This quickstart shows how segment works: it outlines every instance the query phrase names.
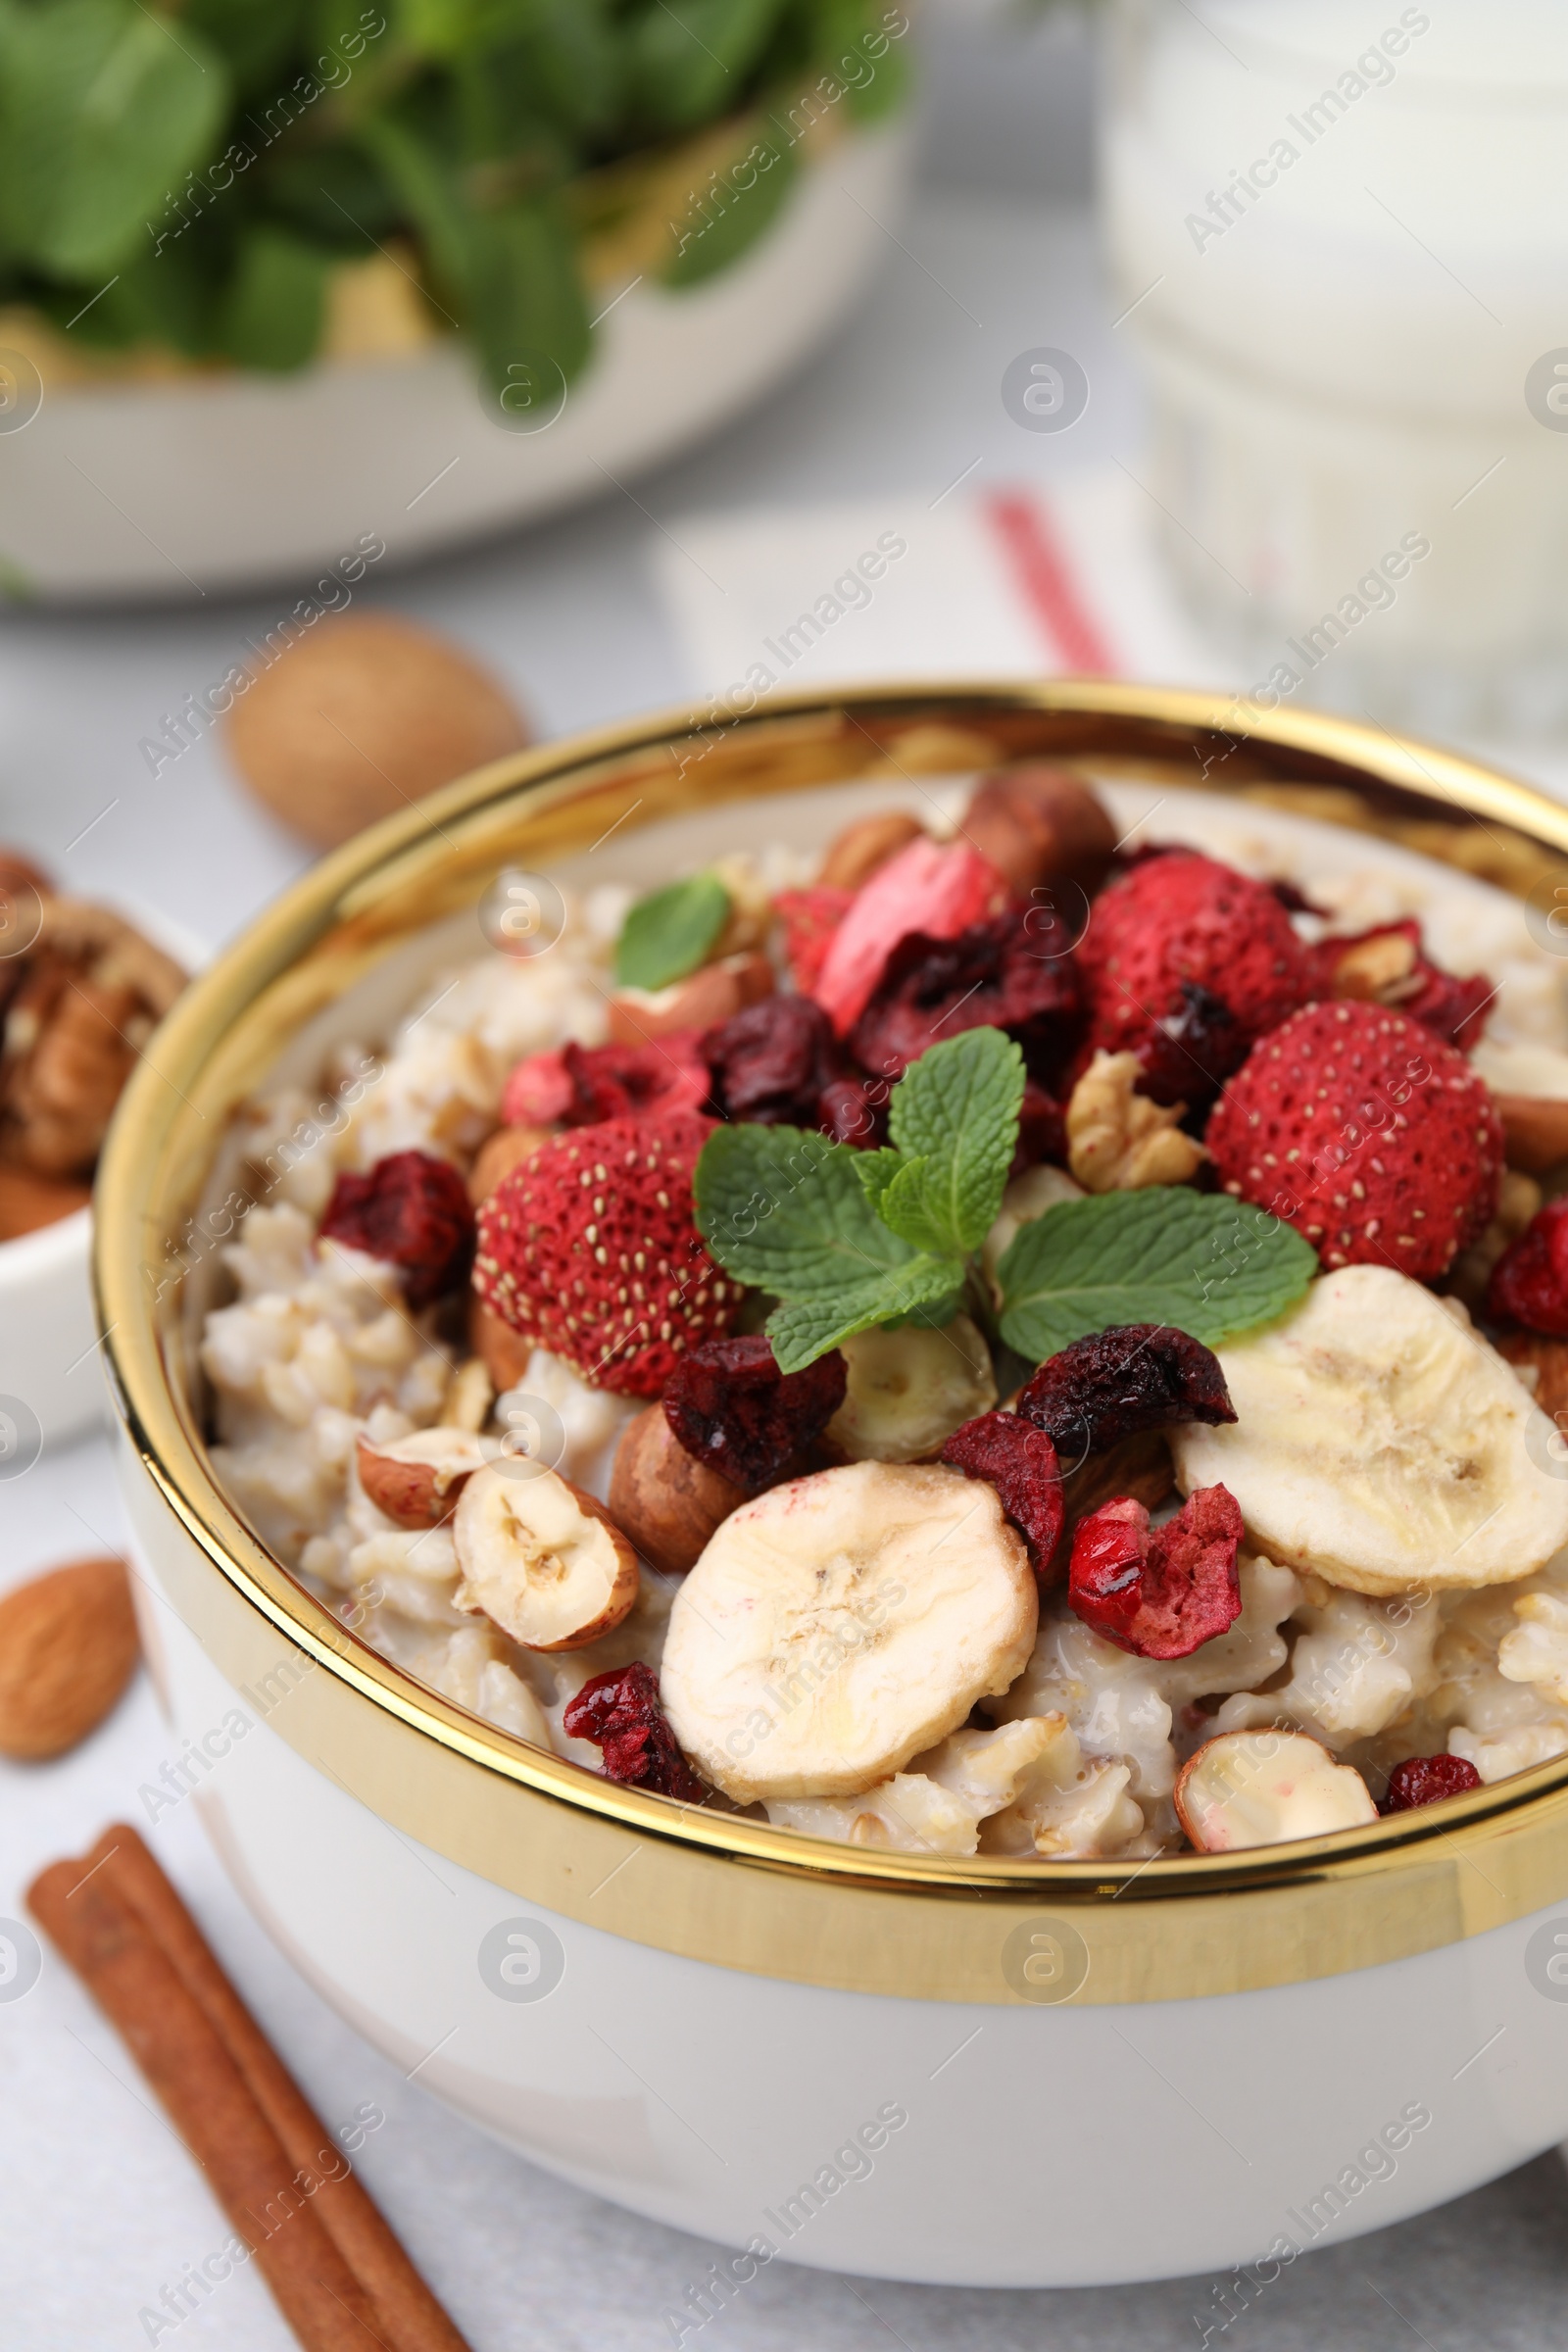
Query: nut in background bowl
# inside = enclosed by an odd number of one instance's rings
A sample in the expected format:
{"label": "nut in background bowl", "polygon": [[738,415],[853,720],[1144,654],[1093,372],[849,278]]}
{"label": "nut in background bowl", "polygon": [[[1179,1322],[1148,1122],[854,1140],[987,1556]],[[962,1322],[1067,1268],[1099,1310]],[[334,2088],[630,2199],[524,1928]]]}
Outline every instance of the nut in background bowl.
{"label": "nut in background bowl", "polygon": [[[155,1303],[142,1267],[198,1211],[229,1111],[267,1075],[309,1071],[341,1019],[391,1018],[438,953],[482,952],[476,909],[499,868],[550,871],[618,827],[646,862],[648,824],[671,859],[705,857],[739,815],[750,834],[859,813],[857,782],[894,799],[909,779],[1047,758],[1182,794],[1208,764],[1229,793],[1364,829],[1525,893],[1568,857],[1568,814],[1504,777],[1348,723],[1298,711],[1240,737],[1217,700],[1102,682],[786,696],[716,730],[711,712],[656,719],[503,760],[323,859],[187,993],[159,1036],[164,1084],[138,1074],[118,1114],[102,1171],[98,1274],[108,1355],[128,1432],[127,1497],[145,1567],[172,1604],[148,1631],[155,1670],[186,1738],[239,1708],[249,1721],[207,1809],[221,1851],[260,1917],[345,2016],[461,2111],[597,2193],[734,2245],[761,2234],[781,2257],[891,2277],[1009,2285],[1102,2282],[1251,2260],[1341,2173],[1364,2138],[1424,2100],[1396,2176],[1343,2216],[1339,2234],[1384,2225],[1491,2177],[1568,2132],[1568,2082],[1544,2046],[1557,2013],[1531,1977],[1529,1953],[1560,1904],[1568,1939],[1568,1760],[1393,1822],[1278,1848],[1126,1863],[960,1860],[834,1845],[622,1788],[484,1725],[368,1649],[270,1556],[220,1490],[206,1459],[196,1350],[207,1260]],[[1502,2071],[1475,2049],[1499,2018],[1528,2062]]]}

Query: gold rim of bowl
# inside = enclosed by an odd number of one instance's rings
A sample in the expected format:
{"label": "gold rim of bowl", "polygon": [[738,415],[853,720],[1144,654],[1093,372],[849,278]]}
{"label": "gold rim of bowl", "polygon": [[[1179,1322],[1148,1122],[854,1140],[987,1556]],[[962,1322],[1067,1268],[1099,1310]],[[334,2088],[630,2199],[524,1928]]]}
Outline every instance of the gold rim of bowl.
{"label": "gold rim of bowl", "polygon": [[[842,1845],[639,1792],[522,1743],[442,1698],[356,1638],[266,1550],[216,1483],[186,1393],[178,1282],[166,1282],[226,1122],[296,1030],[416,932],[477,901],[499,866],[546,867],[623,824],[837,782],[914,780],[1039,757],[1292,809],[1395,840],[1525,897],[1568,880],[1568,812],[1524,785],[1450,754],[1316,711],[1262,711],[1219,696],[1091,680],[779,694],[759,709],[678,711],[548,745],[491,765],[360,836],[311,868],[188,990],[161,1028],[125,1091],[102,1162],[96,1200],[95,1274],[106,1361],[134,1456],[133,1517],[172,1605],[259,1721],[395,1830],[527,1902],[665,1952],[805,1984],[966,2002],[1075,2005],[1182,1998],[1307,1981],[1432,1950],[1541,1910],[1568,1894],[1568,1757],[1376,1827],[1231,1856],[1184,1854],[1138,1862],[941,1857]],[[429,1895],[426,1872],[410,1865],[409,1900]]]}

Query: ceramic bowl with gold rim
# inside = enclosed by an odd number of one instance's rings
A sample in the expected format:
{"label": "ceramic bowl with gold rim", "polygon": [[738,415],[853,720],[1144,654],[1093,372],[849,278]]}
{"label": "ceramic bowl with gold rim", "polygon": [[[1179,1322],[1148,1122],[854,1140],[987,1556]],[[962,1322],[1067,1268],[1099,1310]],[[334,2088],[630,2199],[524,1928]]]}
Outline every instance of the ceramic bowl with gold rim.
{"label": "ceramic bowl with gold rim", "polygon": [[741,716],[670,715],[512,758],[359,838],[297,883],[180,1001],[122,1102],[99,1179],[97,1279],[136,1544],[168,1605],[147,1612],[146,1648],[182,1746],[179,1773],[255,1915],[342,2015],[447,2102],[536,2161],[612,2200],[733,2248],[724,2294],[775,2258],[897,2278],[1007,2285],[1105,2282],[1250,2265],[1263,2281],[1307,2248],[1390,2224],[1509,2169],[1568,2132],[1568,1753],[1431,1807],[1288,1845],[1095,1860],[938,1854],[834,1841],[621,1786],[489,1723],[369,1646],[266,1545],[214,1466],[199,1346],[242,1199],[229,1122],[264,1088],[316,1085],[335,1050],[378,1046],[433,974],[484,950],[478,909],[502,868],[642,890],[739,844],[812,845],[871,807],[926,807],[963,775],[1033,756],[1066,761],[1168,839],[1293,844],[1311,870],[1364,874],[1439,912],[1451,899],[1541,939],[1568,861],[1568,815],[1526,788],[1455,758],[1315,713],[1248,720],[1206,696],[1070,682],[787,697]]}

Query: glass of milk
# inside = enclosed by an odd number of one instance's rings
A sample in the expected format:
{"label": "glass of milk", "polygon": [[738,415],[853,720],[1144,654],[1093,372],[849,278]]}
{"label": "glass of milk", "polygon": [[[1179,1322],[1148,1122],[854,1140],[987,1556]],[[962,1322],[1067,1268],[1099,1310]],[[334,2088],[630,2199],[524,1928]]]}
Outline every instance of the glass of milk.
{"label": "glass of milk", "polygon": [[1568,732],[1568,7],[1563,0],[1115,0],[1103,138],[1102,186],[1124,335],[1136,337],[1152,396],[1153,445],[1144,479],[1163,508],[1163,543],[1190,606],[1244,658],[1266,699],[1314,701],[1441,731]]}

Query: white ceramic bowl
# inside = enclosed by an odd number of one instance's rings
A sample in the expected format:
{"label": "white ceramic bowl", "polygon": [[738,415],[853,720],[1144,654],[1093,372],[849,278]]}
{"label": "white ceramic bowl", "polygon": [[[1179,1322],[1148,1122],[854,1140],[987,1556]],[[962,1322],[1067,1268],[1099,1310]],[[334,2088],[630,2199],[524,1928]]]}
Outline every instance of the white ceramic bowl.
{"label": "white ceramic bowl", "polygon": [[317,867],[189,992],[159,1035],[159,1066],[177,1083],[132,1082],[112,1134],[100,1184],[99,1286],[123,1418],[126,1494],[144,1563],[172,1603],[144,1622],[152,1668],[198,1780],[195,1800],[255,1914],[345,2018],[456,2109],[581,2186],[734,2248],[724,2294],[775,2258],[909,2279],[1010,2285],[1102,2282],[1251,2264],[1263,2288],[1304,2248],[1381,2227],[1500,2174],[1568,2132],[1568,1759],[1377,1827],[1251,1854],[1041,1864],[912,1856],[827,1843],[642,1794],[514,1741],[411,1681],[312,1600],[239,1521],[206,1467],[194,1358],[209,1259],[155,1312],[140,1266],[200,1206],[227,1108],[269,1070],[309,1067],[337,1025],[399,1002],[438,927],[449,955],[497,865],[561,862],[613,826],[666,822],[662,845],[624,852],[655,871],[671,844],[789,826],[792,803],[736,809],[749,799],[871,779],[883,799],[908,781],[1043,752],[1180,793],[1211,754],[1209,784],[1285,789],[1525,890],[1568,852],[1568,812],[1460,760],[1323,716],[1279,714],[1244,744],[1206,697],[1061,681],[1034,688],[861,691],[837,700],[782,698],[718,734],[670,718],[513,759],[363,837]]}
{"label": "white ceramic bowl", "polygon": [[787,206],[767,235],[735,267],[685,292],[636,282],[597,326],[593,359],[553,422],[535,433],[509,429],[492,395],[480,393],[470,354],[454,340],[401,360],[328,364],[292,378],[216,372],[152,384],[124,383],[50,391],[25,428],[0,435],[0,551],[39,598],[184,597],[291,578],[339,561],[373,533],[399,563],[546,514],[662,461],[708,434],[787,373],[842,317],[884,248],[907,179],[911,131],[900,121],[849,134],[803,167]]}

